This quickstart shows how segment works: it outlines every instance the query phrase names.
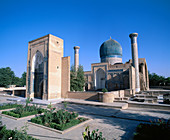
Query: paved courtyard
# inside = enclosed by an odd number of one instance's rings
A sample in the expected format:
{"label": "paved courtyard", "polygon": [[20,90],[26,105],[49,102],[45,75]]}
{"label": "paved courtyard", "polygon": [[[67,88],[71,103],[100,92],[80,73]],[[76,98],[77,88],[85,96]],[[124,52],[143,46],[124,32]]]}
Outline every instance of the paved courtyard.
{"label": "paved courtyard", "polygon": [[[92,118],[93,120],[86,124],[64,134],[61,134],[35,126],[29,124],[28,129],[29,127],[28,134],[34,137],[38,138],[42,140],[52,140],[56,139],[61,140],[59,139],[66,140],[82,140],[82,133],[87,125],[90,126],[90,130],[97,129],[98,129],[103,132],[103,136],[108,140],[112,140],[117,139],[115,140],[123,139],[125,140],[133,138],[133,134],[136,127],[139,123],[149,121],[149,119],[154,120],[160,118],[169,119],[170,117],[170,111],[160,110],[132,108],[129,108],[125,110],[116,109],[112,108],[104,107],[98,107],[86,105],[68,104],[67,109],[68,110],[75,111],[79,113],[79,114],[83,116]],[[29,118],[21,120],[14,120],[6,117],[2,117],[2,123],[6,125],[8,129],[14,129],[16,126],[18,130],[20,128],[31,118]],[[62,103],[56,103],[54,106],[59,109],[64,107]],[[4,97],[0,96],[0,103],[7,102],[6,99],[8,97]]]}

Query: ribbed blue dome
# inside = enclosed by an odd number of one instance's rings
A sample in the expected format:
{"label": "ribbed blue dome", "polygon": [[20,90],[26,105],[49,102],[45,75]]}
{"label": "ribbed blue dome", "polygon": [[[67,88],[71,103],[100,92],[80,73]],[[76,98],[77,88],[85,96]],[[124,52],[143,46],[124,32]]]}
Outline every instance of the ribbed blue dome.
{"label": "ribbed blue dome", "polygon": [[112,39],[110,39],[106,41],[101,45],[100,50],[100,58],[109,57],[122,57],[122,48],[120,44],[116,41]]}

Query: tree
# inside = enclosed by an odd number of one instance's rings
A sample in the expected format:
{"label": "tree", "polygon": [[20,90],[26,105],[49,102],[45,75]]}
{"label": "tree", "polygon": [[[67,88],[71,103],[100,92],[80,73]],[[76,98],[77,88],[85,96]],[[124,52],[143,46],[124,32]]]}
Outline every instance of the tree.
{"label": "tree", "polygon": [[0,87],[7,87],[9,85],[24,86],[26,83],[26,72],[23,73],[21,78],[15,76],[14,70],[13,72],[10,67],[5,67],[7,68],[0,68]]}
{"label": "tree", "polygon": [[7,87],[9,85],[13,84],[13,82],[15,79],[15,75],[13,71],[12,71],[10,67],[5,67],[7,68],[0,68],[0,87]]}
{"label": "tree", "polygon": [[22,75],[21,80],[21,86],[27,85],[26,84],[26,73],[25,71]]}
{"label": "tree", "polygon": [[21,79],[18,77],[14,77],[12,83],[12,85],[21,86]]}
{"label": "tree", "polygon": [[80,65],[77,71],[77,79],[79,90],[79,91],[83,91],[84,85],[85,87],[85,82],[84,73],[83,66]]}
{"label": "tree", "polygon": [[84,85],[85,87],[85,82],[84,75],[83,66],[80,65],[77,71],[76,72],[74,66],[71,66],[70,77],[70,90],[73,91],[83,91]]}
{"label": "tree", "polygon": [[149,82],[150,86],[157,86],[168,85],[169,82],[170,84],[170,77],[166,78],[164,76],[160,76],[155,73],[151,73],[153,74],[149,73]]}

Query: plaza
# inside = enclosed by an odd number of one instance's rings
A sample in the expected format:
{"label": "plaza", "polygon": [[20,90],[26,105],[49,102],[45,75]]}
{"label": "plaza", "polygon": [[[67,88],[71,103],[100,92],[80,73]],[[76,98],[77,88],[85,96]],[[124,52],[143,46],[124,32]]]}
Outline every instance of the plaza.
{"label": "plaza", "polygon": [[[133,133],[135,132],[136,126],[140,123],[147,123],[151,120],[163,119],[168,120],[170,116],[170,111],[168,110],[157,109],[145,108],[139,108],[129,107],[126,109],[122,109],[114,107],[99,106],[91,105],[93,104],[88,104],[88,102],[81,100],[77,100],[79,101],[72,100],[72,103],[68,103],[67,110],[76,112],[83,116],[88,117],[92,119],[93,120],[89,122],[66,133],[62,134],[57,133],[46,129],[42,128],[29,124],[28,125],[28,134],[32,136],[41,140],[45,140],[47,139],[52,140],[56,139],[61,140],[59,139],[66,140],[79,140],[83,139],[82,134],[82,132],[84,132],[86,126],[90,126],[90,130],[98,129],[103,133],[103,137],[104,137],[108,140],[112,140],[116,139],[117,140],[121,139],[125,140],[129,139],[133,139]],[[14,120],[10,118],[2,116],[2,123],[7,126],[8,129],[12,129],[16,128],[19,129],[27,123],[30,119],[30,117],[28,117],[24,119],[18,120]],[[10,97],[6,97],[2,95],[1,94],[0,103],[6,103],[11,102],[13,101],[9,101]],[[52,102],[54,107],[58,109],[60,109],[64,107],[62,102],[61,104],[62,99],[59,103]],[[45,104],[48,101],[44,101],[44,107],[48,107]],[[119,106],[124,103],[117,103],[118,107]],[[39,103],[38,102],[42,104],[41,100],[40,100],[35,103]],[[23,98],[19,98],[22,99],[17,103],[21,103],[20,101],[25,99]],[[116,107],[116,103],[114,103],[115,105]],[[18,98],[17,96],[16,99]]]}

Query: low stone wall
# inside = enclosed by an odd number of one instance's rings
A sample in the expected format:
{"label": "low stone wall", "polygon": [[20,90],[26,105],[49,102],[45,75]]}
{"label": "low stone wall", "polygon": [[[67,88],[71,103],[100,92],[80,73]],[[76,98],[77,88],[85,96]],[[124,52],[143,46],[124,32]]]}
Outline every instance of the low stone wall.
{"label": "low stone wall", "polygon": [[112,103],[114,100],[114,98],[123,98],[124,96],[125,91],[124,90],[120,90],[118,91],[113,91],[104,93],[102,92],[68,92],[68,98],[79,99],[94,101],[98,101],[108,103]]}
{"label": "low stone wall", "polygon": [[5,88],[1,87],[0,86],[0,91],[4,91]]}
{"label": "low stone wall", "polygon": [[136,102],[128,101],[128,107],[141,108],[157,109],[170,110],[170,105],[164,104],[159,104],[145,103]]}
{"label": "low stone wall", "polygon": [[94,101],[98,101],[98,92],[68,92],[68,98],[78,99],[89,100]]}
{"label": "low stone wall", "polygon": [[150,86],[150,88],[163,89],[165,89],[170,90],[170,86]]}
{"label": "low stone wall", "polygon": [[[115,97],[113,96],[115,96],[113,92],[109,92],[103,93],[104,92],[99,92],[98,96],[99,98],[100,103],[101,102],[108,103],[112,103],[113,102]],[[117,95],[117,92],[116,93]]]}

